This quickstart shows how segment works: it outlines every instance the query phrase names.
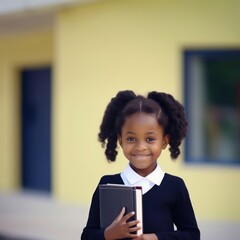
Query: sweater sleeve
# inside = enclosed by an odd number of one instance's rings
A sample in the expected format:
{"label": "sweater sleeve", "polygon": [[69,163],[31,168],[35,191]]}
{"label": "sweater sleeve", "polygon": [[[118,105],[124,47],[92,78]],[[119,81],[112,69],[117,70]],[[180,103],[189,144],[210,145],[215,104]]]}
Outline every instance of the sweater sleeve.
{"label": "sweater sleeve", "polygon": [[173,208],[173,221],[177,229],[178,230],[172,231],[164,231],[155,233],[157,236],[159,240],[200,240],[200,232],[198,228],[195,216],[189,195],[188,191],[183,180],[181,178],[179,182],[179,186],[178,196],[177,196],[175,205]]}
{"label": "sweater sleeve", "polygon": [[[104,240],[104,230],[106,229],[100,228],[99,215],[99,192],[98,187],[97,187],[93,195],[91,204],[89,212],[88,220],[86,226],[83,230],[81,237],[81,240]],[[100,182],[101,184],[101,179]]]}

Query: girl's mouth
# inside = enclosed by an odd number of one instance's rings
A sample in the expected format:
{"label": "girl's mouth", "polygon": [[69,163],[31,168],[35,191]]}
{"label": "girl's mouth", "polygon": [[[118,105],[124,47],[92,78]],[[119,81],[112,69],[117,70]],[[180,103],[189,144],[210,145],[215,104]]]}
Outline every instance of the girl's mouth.
{"label": "girl's mouth", "polygon": [[150,156],[150,154],[132,154],[133,157],[138,159],[142,159],[146,158]]}

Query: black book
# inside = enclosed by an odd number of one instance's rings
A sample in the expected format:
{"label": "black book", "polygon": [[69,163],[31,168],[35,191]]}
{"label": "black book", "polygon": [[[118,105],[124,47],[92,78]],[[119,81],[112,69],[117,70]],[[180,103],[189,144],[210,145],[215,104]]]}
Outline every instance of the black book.
{"label": "black book", "polygon": [[[130,220],[136,219],[140,221],[139,225],[142,226],[142,188],[134,186],[128,186],[120,184],[99,184],[99,191],[100,213],[100,227],[105,228],[110,225],[119,214],[124,206],[125,208],[125,214],[134,211],[135,214]],[[137,233],[140,235],[143,233],[142,227]]]}

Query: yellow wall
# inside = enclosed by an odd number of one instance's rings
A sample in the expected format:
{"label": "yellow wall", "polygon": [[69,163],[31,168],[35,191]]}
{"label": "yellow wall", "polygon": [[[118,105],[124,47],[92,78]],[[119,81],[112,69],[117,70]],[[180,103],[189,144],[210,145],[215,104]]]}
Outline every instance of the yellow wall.
{"label": "yellow wall", "polygon": [[[60,11],[57,17],[54,32],[50,31],[5,37],[0,39],[0,189],[17,189],[20,185],[19,101],[18,70],[25,67],[54,63],[53,106],[53,190],[56,197],[62,200],[75,202],[83,204],[89,204],[92,193],[102,175],[119,172],[126,166],[127,162],[120,153],[116,163],[107,164],[103,151],[97,141],[97,135],[103,112],[108,102],[119,90],[132,89],[141,94],[153,90],[169,92],[182,102],[182,64],[181,52],[186,47],[230,47],[239,46],[240,36],[239,26],[240,18],[239,12],[240,2],[232,0],[216,1],[199,1],[127,0],[109,0]],[[236,220],[240,221],[240,189],[237,185],[240,181],[240,168],[212,166],[186,166],[180,158],[177,162],[171,162],[167,150],[160,159],[160,163],[165,171],[183,177],[189,189],[194,207],[198,218]]]}
{"label": "yellow wall", "polygon": [[[57,16],[56,31],[55,94],[54,123],[54,187],[56,196],[62,199],[88,204],[99,179],[103,174],[119,172],[125,167],[127,161],[120,155],[116,163],[108,164],[105,160],[103,151],[97,141],[97,135],[100,122],[104,110],[111,97],[115,95],[117,91],[124,89],[134,89],[137,93],[144,94],[150,90],[165,91],[172,94],[181,101],[183,100],[182,89],[182,50],[186,47],[230,47],[239,46],[240,36],[239,26],[240,20],[239,10],[240,2],[232,0],[218,1],[190,1],[132,0],[110,0],[61,11]],[[192,201],[198,218],[240,220],[240,189],[237,185],[240,181],[240,168],[212,166],[185,166],[181,158],[178,162],[173,162],[169,159],[169,155],[166,151],[159,160],[165,171],[178,175],[184,178],[191,194]]]}
{"label": "yellow wall", "polygon": [[21,170],[20,169],[20,106],[19,71],[23,68],[40,66],[52,63],[53,53],[53,42],[52,33],[49,31],[39,32],[20,35],[13,35],[6,37],[1,37],[0,40],[0,190],[13,190],[20,187]]}

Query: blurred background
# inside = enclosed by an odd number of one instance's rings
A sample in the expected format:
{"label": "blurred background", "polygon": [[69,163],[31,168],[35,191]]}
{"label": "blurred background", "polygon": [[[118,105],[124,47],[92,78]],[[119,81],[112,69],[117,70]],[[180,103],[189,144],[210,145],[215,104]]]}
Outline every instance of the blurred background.
{"label": "blurred background", "polygon": [[0,239],[37,239],[41,240],[56,239],[79,239],[82,229],[85,225],[92,194],[102,175],[121,172],[127,163],[120,151],[117,162],[109,164],[105,159],[104,152],[97,140],[97,135],[104,110],[111,98],[120,90],[130,89],[139,94],[145,94],[151,90],[168,92],[185,105],[189,124],[188,136],[183,144],[181,157],[176,161],[171,161],[168,150],[161,155],[159,162],[165,172],[182,177],[187,185],[202,235],[202,240],[222,239],[236,240],[240,239],[240,89],[240,0],[204,0],[200,1],[184,0],[34,0],[0,0]]}

